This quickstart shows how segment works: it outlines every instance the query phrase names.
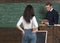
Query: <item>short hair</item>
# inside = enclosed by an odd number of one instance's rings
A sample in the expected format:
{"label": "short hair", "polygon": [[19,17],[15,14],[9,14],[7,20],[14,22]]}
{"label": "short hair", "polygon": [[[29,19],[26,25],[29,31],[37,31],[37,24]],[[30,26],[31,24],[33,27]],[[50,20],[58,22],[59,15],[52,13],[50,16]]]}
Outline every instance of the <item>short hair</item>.
{"label": "short hair", "polygon": [[52,5],[49,1],[48,3],[47,1],[46,6],[48,5],[52,6]]}

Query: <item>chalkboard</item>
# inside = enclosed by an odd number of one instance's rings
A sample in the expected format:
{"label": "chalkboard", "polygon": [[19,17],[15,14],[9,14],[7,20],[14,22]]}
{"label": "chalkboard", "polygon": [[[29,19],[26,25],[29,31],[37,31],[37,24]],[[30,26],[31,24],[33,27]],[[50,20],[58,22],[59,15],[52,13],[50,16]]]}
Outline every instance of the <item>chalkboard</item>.
{"label": "chalkboard", "polygon": [[[45,3],[0,3],[0,27],[16,27],[16,24],[18,22],[19,18],[23,15],[23,12],[24,12],[25,8],[28,5],[31,4],[33,7],[34,8],[34,12],[37,19],[38,23],[40,23],[41,20],[44,19],[46,13],[46,9],[45,9]],[[59,3],[53,3],[53,7],[59,12],[59,15],[60,15],[60,4]],[[59,23],[60,23],[60,19],[59,19]],[[60,17],[59,17],[60,18]]]}
{"label": "chalkboard", "polygon": [[37,43],[47,43],[47,34],[48,32],[43,30],[38,32],[37,33]]}

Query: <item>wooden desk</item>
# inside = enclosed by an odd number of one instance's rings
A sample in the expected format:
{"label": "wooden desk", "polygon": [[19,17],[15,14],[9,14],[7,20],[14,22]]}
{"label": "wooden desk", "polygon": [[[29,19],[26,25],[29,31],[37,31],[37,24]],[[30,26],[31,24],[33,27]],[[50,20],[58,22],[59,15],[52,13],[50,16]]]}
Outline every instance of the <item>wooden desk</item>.
{"label": "wooden desk", "polygon": [[[21,43],[22,40],[22,36],[21,31],[20,31],[16,28],[1,28],[0,26],[0,43]],[[47,33],[47,43],[60,43],[60,26],[39,26],[39,31],[37,32],[42,32],[46,31]]]}

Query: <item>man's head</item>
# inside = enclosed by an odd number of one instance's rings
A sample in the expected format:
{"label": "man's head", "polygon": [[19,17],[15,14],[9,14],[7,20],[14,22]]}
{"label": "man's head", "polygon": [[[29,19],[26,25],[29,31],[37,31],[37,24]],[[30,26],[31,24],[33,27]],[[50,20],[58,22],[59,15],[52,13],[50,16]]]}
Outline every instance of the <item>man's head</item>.
{"label": "man's head", "polygon": [[49,11],[51,10],[52,6],[53,5],[49,2],[47,3],[46,4],[46,10]]}

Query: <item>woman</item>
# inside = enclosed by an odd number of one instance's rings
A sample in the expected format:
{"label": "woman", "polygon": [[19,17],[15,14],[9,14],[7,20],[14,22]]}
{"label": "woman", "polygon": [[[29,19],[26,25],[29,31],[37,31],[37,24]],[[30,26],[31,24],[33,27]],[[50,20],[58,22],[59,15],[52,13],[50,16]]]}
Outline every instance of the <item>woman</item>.
{"label": "woman", "polygon": [[[37,27],[38,29],[38,24],[36,20],[36,18],[34,14],[33,7],[31,5],[27,5],[27,7],[25,9],[23,16],[20,17],[20,19],[17,24],[17,28],[22,31],[23,35],[23,38],[22,43],[29,43],[27,42],[32,43],[36,43],[36,31],[38,31]],[[22,29],[20,25],[21,25],[22,22],[24,29]]]}

